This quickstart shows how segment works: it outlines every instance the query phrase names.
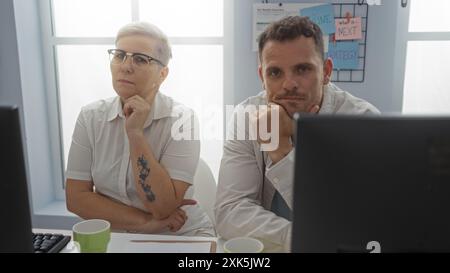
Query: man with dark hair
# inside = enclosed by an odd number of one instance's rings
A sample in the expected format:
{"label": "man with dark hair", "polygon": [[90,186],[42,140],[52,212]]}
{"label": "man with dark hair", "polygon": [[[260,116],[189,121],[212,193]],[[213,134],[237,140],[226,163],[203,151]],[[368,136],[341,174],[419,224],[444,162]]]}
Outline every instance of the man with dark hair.
{"label": "man with dark hair", "polygon": [[270,26],[260,35],[258,41],[259,55],[260,61],[262,58],[262,53],[265,46],[267,42],[271,40],[281,42],[287,41],[291,41],[301,36],[308,38],[312,37],[318,54],[319,54],[322,60],[325,60],[324,47],[324,43],[322,33],[320,27],[313,22],[307,17],[293,16],[289,16],[284,19],[274,23]]}
{"label": "man with dark hair", "polygon": [[[375,114],[380,113],[373,105],[342,90],[330,82],[333,65],[332,59],[325,58],[322,32],[317,24],[305,17],[291,16],[271,24],[259,37],[259,63],[258,71],[264,90],[256,96],[249,98],[240,104],[241,106],[256,105],[270,105],[264,113],[259,112],[255,121],[266,122],[272,115],[271,107],[278,109],[278,128],[270,128],[277,131],[279,142],[275,149],[268,151],[262,151],[263,138],[258,135],[257,140],[235,138],[237,134],[233,122],[229,130],[227,140],[224,145],[224,152],[221,164],[215,210],[217,232],[225,239],[242,236],[248,236],[260,239],[265,245],[265,252],[289,251],[291,242],[291,221],[294,157],[295,152],[292,140],[294,130],[292,118],[295,112],[321,114]],[[235,111],[234,120],[238,116]]]}

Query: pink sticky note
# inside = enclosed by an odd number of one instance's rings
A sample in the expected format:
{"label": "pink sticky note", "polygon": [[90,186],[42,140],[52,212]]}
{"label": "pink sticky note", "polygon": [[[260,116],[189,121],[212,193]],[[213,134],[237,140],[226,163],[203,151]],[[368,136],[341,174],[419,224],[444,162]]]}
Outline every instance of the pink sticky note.
{"label": "pink sticky note", "polygon": [[361,30],[362,26],[361,21],[361,17],[357,17],[353,18],[349,18],[351,19],[344,18],[335,20],[336,27],[336,31],[335,36],[336,40],[358,40],[362,38],[362,32]]}

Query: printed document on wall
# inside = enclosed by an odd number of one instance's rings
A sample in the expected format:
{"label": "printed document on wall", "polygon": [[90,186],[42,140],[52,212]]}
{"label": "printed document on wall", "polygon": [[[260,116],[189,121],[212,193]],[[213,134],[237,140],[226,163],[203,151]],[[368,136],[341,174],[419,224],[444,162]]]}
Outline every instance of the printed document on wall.
{"label": "printed document on wall", "polygon": [[[273,22],[281,19],[285,17],[290,16],[300,15],[301,8],[302,9],[318,6],[323,4],[283,4],[279,3],[273,4],[263,4],[257,3],[253,5],[253,24],[252,47],[253,51],[258,51],[258,38],[260,34],[264,31],[269,24]],[[328,50],[328,35],[324,36],[325,46],[325,52],[329,51]]]}

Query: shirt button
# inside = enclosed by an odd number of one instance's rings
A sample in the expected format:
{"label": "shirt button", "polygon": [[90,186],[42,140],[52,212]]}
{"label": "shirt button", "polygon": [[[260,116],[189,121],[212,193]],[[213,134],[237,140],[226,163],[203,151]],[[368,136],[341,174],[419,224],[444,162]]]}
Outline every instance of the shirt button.
{"label": "shirt button", "polygon": [[279,179],[275,177],[274,180],[273,178],[274,183],[278,184],[279,183]]}

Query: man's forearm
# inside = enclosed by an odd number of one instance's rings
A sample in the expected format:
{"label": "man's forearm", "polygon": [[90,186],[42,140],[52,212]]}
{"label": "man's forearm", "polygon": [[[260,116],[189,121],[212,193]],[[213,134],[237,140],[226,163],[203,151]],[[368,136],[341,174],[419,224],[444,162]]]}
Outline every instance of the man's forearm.
{"label": "man's forearm", "polygon": [[285,251],[290,244],[291,223],[285,219],[277,216],[260,206],[253,203],[243,200],[238,203],[240,204],[221,205],[222,201],[220,201],[217,215],[216,230],[224,239],[230,239],[235,237],[246,236],[257,238],[263,241],[267,251]]}

